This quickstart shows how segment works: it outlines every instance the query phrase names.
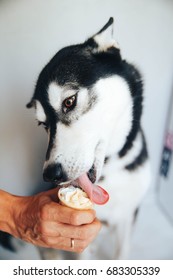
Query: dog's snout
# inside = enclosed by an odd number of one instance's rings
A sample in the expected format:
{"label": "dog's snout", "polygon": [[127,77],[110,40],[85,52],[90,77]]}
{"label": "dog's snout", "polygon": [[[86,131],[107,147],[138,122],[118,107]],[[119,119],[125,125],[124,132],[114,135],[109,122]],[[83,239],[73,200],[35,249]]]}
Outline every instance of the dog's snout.
{"label": "dog's snout", "polygon": [[57,182],[55,183],[65,182],[67,179],[67,177],[60,163],[58,163],[56,164],[50,165],[45,169],[43,173],[43,177],[44,181],[49,182]]}

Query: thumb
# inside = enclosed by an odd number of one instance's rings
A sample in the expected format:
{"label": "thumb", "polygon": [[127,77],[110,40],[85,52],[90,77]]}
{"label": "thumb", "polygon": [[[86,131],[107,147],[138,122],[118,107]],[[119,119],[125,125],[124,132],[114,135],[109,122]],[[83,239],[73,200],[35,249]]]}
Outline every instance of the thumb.
{"label": "thumb", "polygon": [[61,186],[57,186],[55,187],[54,187],[51,189],[45,192],[44,194],[50,197],[51,199],[52,200],[56,202],[58,202],[59,201],[58,196],[58,191],[60,187]]}

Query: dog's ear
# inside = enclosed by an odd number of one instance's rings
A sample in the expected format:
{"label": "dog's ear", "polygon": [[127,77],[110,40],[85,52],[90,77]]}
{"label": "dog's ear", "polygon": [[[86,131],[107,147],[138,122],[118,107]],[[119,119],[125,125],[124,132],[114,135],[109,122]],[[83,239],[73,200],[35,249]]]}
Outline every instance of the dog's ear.
{"label": "dog's ear", "polygon": [[113,48],[119,50],[119,47],[117,43],[113,38],[113,25],[114,21],[113,17],[110,17],[109,21],[103,26],[99,32],[98,32],[92,37],[87,41],[91,43],[92,43],[93,40],[93,48],[95,52],[108,52],[112,50]]}
{"label": "dog's ear", "polygon": [[32,98],[30,102],[26,104],[26,107],[30,109],[30,108],[35,107],[35,100],[33,99]]}

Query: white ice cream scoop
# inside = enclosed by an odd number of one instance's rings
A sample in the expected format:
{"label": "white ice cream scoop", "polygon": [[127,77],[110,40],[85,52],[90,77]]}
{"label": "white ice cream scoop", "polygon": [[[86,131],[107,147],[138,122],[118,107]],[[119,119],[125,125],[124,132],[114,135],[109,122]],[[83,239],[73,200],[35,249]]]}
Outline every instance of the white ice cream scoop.
{"label": "white ice cream scoop", "polygon": [[67,186],[69,187],[63,187],[59,189],[58,193],[58,197],[60,201],[61,204],[75,209],[82,210],[92,209],[93,208],[93,204],[86,193],[81,189],[72,185]]}

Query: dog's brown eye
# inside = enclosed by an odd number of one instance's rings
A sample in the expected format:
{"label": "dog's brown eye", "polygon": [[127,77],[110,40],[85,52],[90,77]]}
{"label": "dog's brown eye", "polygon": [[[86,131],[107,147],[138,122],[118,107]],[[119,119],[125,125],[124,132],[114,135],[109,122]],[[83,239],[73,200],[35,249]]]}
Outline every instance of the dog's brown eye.
{"label": "dog's brown eye", "polygon": [[72,96],[70,97],[66,99],[65,98],[64,105],[68,108],[69,108],[73,105],[76,98],[75,96]]}
{"label": "dog's brown eye", "polygon": [[64,111],[65,113],[74,108],[76,104],[76,95],[72,95],[74,96],[70,96],[70,97],[65,99],[63,103],[64,107]]}

